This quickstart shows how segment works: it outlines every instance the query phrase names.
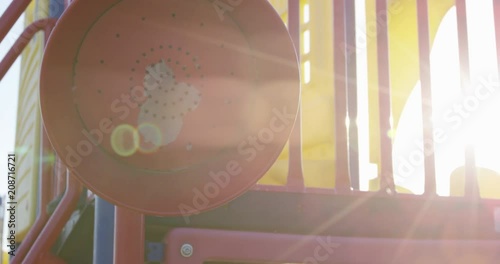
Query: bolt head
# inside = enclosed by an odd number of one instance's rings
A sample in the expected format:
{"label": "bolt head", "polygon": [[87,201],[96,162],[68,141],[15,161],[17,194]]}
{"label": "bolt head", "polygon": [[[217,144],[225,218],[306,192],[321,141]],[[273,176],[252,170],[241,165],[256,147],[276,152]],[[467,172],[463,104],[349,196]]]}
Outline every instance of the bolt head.
{"label": "bolt head", "polygon": [[181,246],[180,252],[182,256],[188,258],[192,256],[194,250],[192,245],[188,244],[185,244]]}

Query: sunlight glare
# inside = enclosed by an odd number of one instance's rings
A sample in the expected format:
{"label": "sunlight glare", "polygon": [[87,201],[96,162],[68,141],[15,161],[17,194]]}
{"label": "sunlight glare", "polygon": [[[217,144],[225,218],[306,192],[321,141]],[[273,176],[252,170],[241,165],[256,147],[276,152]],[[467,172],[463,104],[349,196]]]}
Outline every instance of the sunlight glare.
{"label": "sunlight glare", "polygon": [[[431,52],[431,74],[432,82],[434,141],[437,184],[437,191],[439,195],[449,195],[450,189],[450,175],[456,169],[464,165],[464,150],[465,144],[473,144],[475,148],[477,166],[500,172],[500,162],[494,158],[499,157],[500,141],[500,123],[495,115],[500,112],[500,96],[497,91],[499,87],[494,32],[494,22],[491,1],[468,1],[468,24],[471,82],[470,93],[463,95],[460,79],[457,21],[456,11],[454,7],[445,15],[437,33]],[[420,81],[410,95],[402,113],[394,144],[394,169],[396,183],[416,193],[423,193],[424,187],[424,170],[423,159],[427,154],[425,145],[422,141],[422,123],[414,120],[422,120],[420,90]]]}

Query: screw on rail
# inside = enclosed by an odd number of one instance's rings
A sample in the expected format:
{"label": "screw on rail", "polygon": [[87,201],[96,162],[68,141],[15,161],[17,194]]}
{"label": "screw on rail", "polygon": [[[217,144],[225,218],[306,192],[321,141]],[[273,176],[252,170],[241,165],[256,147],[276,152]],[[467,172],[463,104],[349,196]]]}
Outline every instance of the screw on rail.
{"label": "screw on rail", "polygon": [[192,256],[193,254],[193,246],[189,244],[183,244],[181,247],[180,252],[182,256],[188,258]]}

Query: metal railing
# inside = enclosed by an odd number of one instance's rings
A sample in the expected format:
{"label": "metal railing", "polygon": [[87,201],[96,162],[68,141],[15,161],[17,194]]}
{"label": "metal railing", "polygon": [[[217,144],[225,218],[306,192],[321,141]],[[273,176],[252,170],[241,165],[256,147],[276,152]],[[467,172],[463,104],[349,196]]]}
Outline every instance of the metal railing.
{"label": "metal railing", "polygon": [[[359,188],[359,165],[358,126],[356,122],[350,122],[347,128],[344,119],[357,120],[357,88],[356,54],[348,54],[347,46],[356,48],[355,6],[353,0],[333,0],[333,29],[334,73],[335,121],[335,151],[336,157],[335,176],[335,192],[341,194],[356,193]],[[387,16],[382,18],[377,25],[378,82],[379,110],[380,121],[379,125],[381,166],[380,171],[381,185],[380,194],[396,194],[393,172],[392,139],[387,132],[391,130],[391,90],[389,60],[389,35]],[[75,206],[82,187],[75,180],[68,176],[66,193],[57,209],[50,218],[43,210],[29,234],[23,242],[13,263],[34,263],[47,254]],[[129,232],[135,228],[144,229],[144,216],[119,209],[117,215],[115,260],[135,258],[143,258],[143,232]],[[427,0],[417,0],[419,63],[419,69],[422,86],[422,102],[431,101],[429,12]],[[290,138],[289,169],[285,188],[276,187],[277,191],[306,192],[302,163],[302,153],[301,130],[302,118],[300,114]],[[470,79],[466,0],[456,0],[457,19],[458,25],[462,90],[466,93]],[[24,32],[0,64],[0,80],[36,32],[43,30],[47,37],[55,23],[55,19],[42,19],[26,28]],[[466,173],[465,198],[475,199],[479,197],[479,193],[473,147],[468,147],[464,154],[466,158],[465,169]],[[15,0],[0,19],[0,40],[3,40],[15,22],[29,5],[30,0]],[[300,0],[288,0],[288,27],[298,54],[300,54],[301,31],[300,26]],[[435,156],[431,154],[425,156],[425,195],[436,196]],[[431,105],[422,103],[421,108],[423,119],[423,139],[433,143],[433,126],[430,120],[433,110]],[[48,202],[48,194],[54,186],[49,179],[54,172],[53,168],[44,168],[41,177],[43,183],[40,193],[42,209]],[[497,60],[500,67],[500,0],[493,0],[496,38]],[[375,0],[377,13],[387,11],[387,0]],[[45,136],[42,142],[44,151],[51,151]],[[138,250],[135,252],[123,250],[132,246]],[[273,188],[258,185],[257,189]]]}

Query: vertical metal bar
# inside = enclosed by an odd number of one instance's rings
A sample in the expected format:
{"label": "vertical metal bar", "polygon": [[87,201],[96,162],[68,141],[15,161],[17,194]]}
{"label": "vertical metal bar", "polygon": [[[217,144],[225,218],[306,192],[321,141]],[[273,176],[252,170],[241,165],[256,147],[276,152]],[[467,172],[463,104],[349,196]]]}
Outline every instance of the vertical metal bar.
{"label": "vertical metal bar", "polygon": [[55,172],[53,178],[53,191],[52,189],[53,195],[53,199],[57,199],[60,195],[64,193],[66,186],[66,179],[68,174],[68,170],[66,166],[62,161],[60,157],[56,156],[55,167]]}
{"label": "vertical metal bar", "polygon": [[108,264],[113,263],[114,233],[115,211],[115,206],[101,198],[96,196],[95,203],[94,228],[94,237],[93,264]]}
{"label": "vertical metal bar", "polygon": [[[458,39],[461,83],[462,93],[465,95],[471,93],[470,66],[469,57],[468,32],[467,23],[466,0],[456,0],[457,21],[458,31]],[[465,150],[465,184],[464,197],[479,197],[479,187],[478,187],[474,148],[472,145],[466,145]]]}
{"label": "vertical metal bar", "polygon": [[[53,161],[47,162],[45,157],[53,157],[54,153],[51,145],[44,128],[43,123],[40,127],[40,136],[41,134],[40,145],[41,152],[40,154],[42,162],[40,168],[39,198],[40,196],[38,215],[33,225],[30,229],[16,253],[16,255],[11,262],[13,264],[22,262],[33,245],[49,219],[49,215],[47,213],[46,208],[52,198],[53,186],[53,177],[55,169]],[[55,24],[55,20],[50,20],[53,22],[44,26],[45,42],[47,42],[49,36]],[[18,51],[22,53],[23,48]]]}
{"label": "vertical metal bar", "polygon": [[39,263],[40,258],[49,253],[50,248],[53,246],[64,226],[69,219],[78,202],[81,193],[82,187],[80,183],[70,175],[68,177],[66,191],[64,195],[56,209],[49,219],[47,224],[38,237],[28,253],[23,263]]}
{"label": "vertical metal bar", "polygon": [[66,0],[63,1],[59,0],[50,0],[49,4],[51,8],[50,8],[49,12],[49,16],[53,18],[59,18],[62,14],[67,6],[66,5]]}
{"label": "vertical metal bar", "polygon": [[349,159],[346,122],[347,112],[347,93],[346,70],[346,58],[345,54],[346,48],[345,35],[345,4],[343,0],[333,0],[333,30],[334,42],[333,46],[334,66],[334,89],[335,111],[335,146],[336,170],[335,174],[336,180],[335,187],[336,191],[343,192],[350,192]]}
{"label": "vertical metal bar", "polygon": [[55,197],[57,197],[63,193],[64,193],[66,186],[66,179],[68,174],[68,170],[60,158],[56,158],[56,164],[55,185]]}
{"label": "vertical metal bar", "polygon": [[424,148],[423,148],[425,172],[425,185],[424,194],[436,194],[435,162],[434,153],[434,145],[432,117],[432,104],[430,60],[430,38],[429,27],[428,4],[428,0],[417,0],[417,11],[419,50],[419,61],[420,69],[422,108],[423,140]]}
{"label": "vertical metal bar", "polygon": [[495,29],[496,52],[497,54],[497,69],[500,75],[500,0],[493,0],[494,17]]}
{"label": "vertical metal bar", "polygon": [[[391,135],[392,129],[391,120],[392,116],[391,111],[391,95],[390,76],[389,53],[387,5],[387,0],[376,0],[377,28],[377,45],[378,67],[379,100],[380,126],[381,162],[381,186],[380,191],[385,192],[389,191],[394,194],[395,189],[393,175],[392,152],[392,140]],[[386,14],[385,16],[380,14]]]}
{"label": "vertical metal bar", "polygon": [[[292,189],[304,189],[304,181],[303,177],[301,147],[302,143],[301,136],[301,107],[299,104],[298,115],[291,134],[289,144],[290,146],[289,151],[290,155],[287,182],[287,186]],[[300,0],[288,0],[288,28],[296,50],[298,63],[300,64]]]}
{"label": "vertical metal bar", "polygon": [[0,18],[0,42],[2,42],[6,36],[18,19],[28,6],[30,4],[31,0],[13,0],[15,1],[11,1],[11,3],[4,13]]}
{"label": "vertical metal bar", "polygon": [[495,29],[496,51],[497,55],[497,66],[499,73],[500,71],[500,0],[493,0],[494,17]]}
{"label": "vertical metal bar", "polygon": [[355,0],[345,0],[345,33],[346,47],[345,52],[347,68],[346,67],[347,97],[347,104],[349,120],[349,134],[348,138],[349,154],[349,170],[351,186],[354,190],[359,190],[360,186],[359,163],[359,137],[357,120],[358,116],[358,108],[357,63],[356,28],[356,17]]}
{"label": "vertical metal bar", "polygon": [[114,263],[119,264],[129,264],[142,263],[144,262],[145,224],[144,215],[122,207],[117,206],[115,209],[114,252]]}

